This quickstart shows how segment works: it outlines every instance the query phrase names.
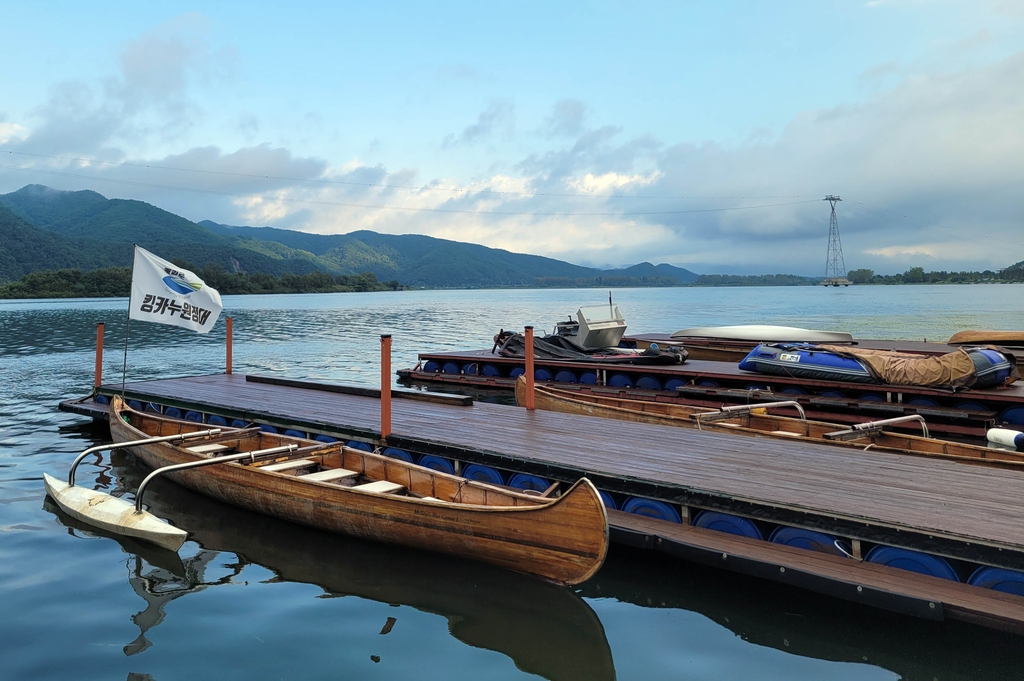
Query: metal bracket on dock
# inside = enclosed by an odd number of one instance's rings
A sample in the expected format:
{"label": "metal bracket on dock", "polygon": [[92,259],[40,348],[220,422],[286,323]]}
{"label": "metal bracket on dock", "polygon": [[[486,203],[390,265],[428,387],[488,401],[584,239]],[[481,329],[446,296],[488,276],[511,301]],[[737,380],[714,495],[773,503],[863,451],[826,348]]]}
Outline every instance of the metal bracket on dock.
{"label": "metal bracket on dock", "polygon": [[217,428],[203,431],[150,438],[139,440],[99,445],[85,449],[73,462],[69,473],[68,484],[74,486],[75,472],[77,467],[85,457],[92,453],[99,451],[122,449],[131,447],[163,442],[171,442],[215,435],[221,433],[221,429]]}
{"label": "metal bracket on dock", "polygon": [[798,411],[802,420],[806,420],[806,416],[803,408],[797,401],[774,401],[764,403],[745,405],[739,405],[723,407],[717,412],[711,412],[695,414],[691,417],[700,422],[725,420],[733,417],[738,414],[749,413],[756,409],[770,409],[780,407],[793,407]]}
{"label": "metal bracket on dock", "polygon": [[298,445],[293,443],[287,445],[271,448],[240,453],[170,465],[152,471],[141,483],[136,493],[135,508],[137,513],[142,512],[142,502],[145,489],[152,480],[165,473],[215,464],[232,462],[247,459],[254,463],[257,457],[262,458],[272,455],[289,452],[298,449]]}
{"label": "metal bracket on dock", "polygon": [[920,423],[925,438],[930,438],[929,430],[923,416],[917,415],[909,415],[900,417],[856,424],[849,430],[839,431],[823,434],[824,438],[830,440],[846,441],[863,438],[882,431],[884,426],[915,421]]}

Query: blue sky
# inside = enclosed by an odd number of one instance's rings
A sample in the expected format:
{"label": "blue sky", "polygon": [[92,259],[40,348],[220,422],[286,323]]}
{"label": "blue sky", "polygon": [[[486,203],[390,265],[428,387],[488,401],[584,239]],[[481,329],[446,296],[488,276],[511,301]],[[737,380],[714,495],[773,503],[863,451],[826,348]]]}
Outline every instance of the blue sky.
{"label": "blue sky", "polygon": [[4,9],[5,39],[0,45],[0,168],[0,192],[36,182],[64,189],[93,189],[107,196],[142,199],[191,218],[334,233],[365,229],[394,233],[421,233],[598,265],[668,262],[701,271],[820,273],[824,266],[828,219],[826,192],[844,196],[839,212],[847,265],[892,273],[916,264],[932,269],[1001,267],[1024,259],[1021,191],[1024,163],[1024,2],[877,0],[872,2],[708,3],[455,4],[235,3],[12,3]]}

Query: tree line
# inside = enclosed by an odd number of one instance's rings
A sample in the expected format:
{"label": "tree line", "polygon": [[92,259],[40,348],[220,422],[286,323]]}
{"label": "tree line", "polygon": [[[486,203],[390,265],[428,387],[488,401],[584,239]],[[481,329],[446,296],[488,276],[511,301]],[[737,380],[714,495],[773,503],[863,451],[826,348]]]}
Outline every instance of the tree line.
{"label": "tree line", "polygon": [[[286,274],[278,276],[262,273],[225,272],[219,265],[208,264],[199,270],[185,261],[174,261],[179,267],[190,270],[222,294],[311,293],[354,292],[400,290],[406,288],[396,280],[381,282],[371,272],[355,275],[333,275],[322,272],[313,272],[306,274]],[[0,286],[0,299],[41,298],[69,298],[128,297],[131,285],[131,268],[112,267],[86,271],[77,269],[43,270],[31,273],[14,282]]]}

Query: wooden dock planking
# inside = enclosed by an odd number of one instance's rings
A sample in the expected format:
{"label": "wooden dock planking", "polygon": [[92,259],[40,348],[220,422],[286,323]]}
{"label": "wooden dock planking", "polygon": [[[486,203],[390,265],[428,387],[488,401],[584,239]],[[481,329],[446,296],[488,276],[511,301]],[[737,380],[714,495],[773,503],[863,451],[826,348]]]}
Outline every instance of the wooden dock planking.
{"label": "wooden dock planking", "polygon": [[[643,424],[613,423],[600,418],[524,410],[483,403],[457,408],[426,402],[395,402],[392,409],[395,437],[490,453],[497,457],[550,465],[604,479],[658,484],[671,500],[674,491],[704,494],[733,502],[787,509],[809,514],[1024,553],[1024,472],[988,470],[947,461],[919,459],[886,452],[849,450],[809,443],[745,437]],[[286,423],[297,419],[335,429],[349,427],[372,435],[379,426],[379,400],[365,397],[317,392],[304,388],[256,383],[236,374],[193,377],[128,384],[128,394],[154,401]],[[119,392],[120,386],[106,386],[106,392]]]}

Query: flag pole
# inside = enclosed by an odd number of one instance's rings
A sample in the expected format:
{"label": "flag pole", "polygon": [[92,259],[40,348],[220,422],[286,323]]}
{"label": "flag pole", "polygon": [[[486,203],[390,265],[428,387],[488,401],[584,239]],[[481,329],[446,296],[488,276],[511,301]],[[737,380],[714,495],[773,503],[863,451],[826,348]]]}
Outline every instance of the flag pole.
{"label": "flag pole", "polygon": [[[128,344],[132,295],[132,291],[130,287],[126,318],[126,324],[124,350],[122,377],[122,382],[121,397],[124,398],[126,381],[126,372]],[[130,279],[133,284],[134,276],[134,266],[137,244],[133,244],[132,270]]]}

